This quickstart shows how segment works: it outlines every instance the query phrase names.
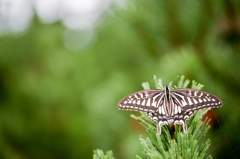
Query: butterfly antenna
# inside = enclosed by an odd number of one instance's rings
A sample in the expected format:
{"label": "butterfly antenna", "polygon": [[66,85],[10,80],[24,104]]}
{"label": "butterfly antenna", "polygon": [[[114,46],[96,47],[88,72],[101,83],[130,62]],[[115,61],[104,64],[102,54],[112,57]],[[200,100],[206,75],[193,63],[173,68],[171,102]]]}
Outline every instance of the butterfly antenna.
{"label": "butterfly antenna", "polygon": [[177,78],[176,76],[173,80],[169,81],[172,82],[177,79],[180,75],[179,73],[177,76]]}
{"label": "butterfly antenna", "polygon": [[[163,89],[163,87],[162,84],[165,86],[168,84],[162,83],[162,81],[159,83],[159,82],[157,78],[155,75],[152,77],[155,81],[156,86],[160,86],[160,88],[162,88]],[[175,80],[180,76],[180,74],[177,75],[177,77],[176,77],[172,80],[169,83]],[[161,84],[160,84],[161,83]]]}

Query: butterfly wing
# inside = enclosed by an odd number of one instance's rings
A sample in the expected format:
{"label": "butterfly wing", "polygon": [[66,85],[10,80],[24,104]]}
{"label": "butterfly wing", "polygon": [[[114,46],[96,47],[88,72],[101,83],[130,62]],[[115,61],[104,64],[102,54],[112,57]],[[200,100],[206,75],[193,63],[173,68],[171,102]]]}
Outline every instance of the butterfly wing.
{"label": "butterfly wing", "polygon": [[180,124],[182,125],[185,132],[187,131],[186,120],[190,118],[194,113],[195,110],[204,109],[204,108],[213,107],[218,107],[222,106],[223,103],[222,102],[218,97],[210,93],[194,89],[175,89],[173,90],[172,90],[170,95],[172,100],[173,113],[174,119],[174,124]]}
{"label": "butterfly wing", "polygon": [[221,100],[216,96],[210,93],[194,89],[175,89],[171,91],[171,96],[175,105],[179,106],[185,111],[193,111],[205,108],[212,107],[221,107],[223,104]]}
{"label": "butterfly wing", "polygon": [[157,112],[156,111],[160,103],[164,97],[164,91],[160,90],[157,90],[152,89],[148,90],[144,90],[133,93],[121,99],[118,104],[118,109],[125,110],[131,110],[144,112],[151,113]]}

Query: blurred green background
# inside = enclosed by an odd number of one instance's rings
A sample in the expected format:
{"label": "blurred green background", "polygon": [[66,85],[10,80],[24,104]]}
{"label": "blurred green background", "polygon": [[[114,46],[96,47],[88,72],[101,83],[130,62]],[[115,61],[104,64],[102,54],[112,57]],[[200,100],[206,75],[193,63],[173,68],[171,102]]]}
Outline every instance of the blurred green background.
{"label": "blurred green background", "polygon": [[[99,0],[91,0],[91,5],[84,1],[79,1],[79,5],[74,5],[75,1],[51,1],[55,5],[50,5],[50,1],[42,1],[46,4],[41,6],[41,1],[24,0],[18,1],[24,3],[18,8],[9,0],[0,0],[0,158],[13,159],[39,159],[68,158],[73,159],[84,158],[92,158],[93,149],[113,150],[115,157],[119,159],[133,159],[136,154],[140,155],[141,148],[138,137],[147,134],[139,123],[128,116],[134,112],[121,111],[117,110],[117,102],[126,95],[142,89],[141,83],[147,81],[154,87],[152,76],[156,75],[161,78],[167,83],[179,74],[184,75],[187,79],[194,80],[205,85],[203,89],[220,97],[224,103],[223,107],[211,111],[207,114],[212,119],[210,131],[208,135],[212,142],[209,152],[215,158],[240,158],[240,123],[240,23],[240,1],[220,0],[209,1],[205,0],[185,0],[181,1],[173,0],[130,0],[126,1],[114,0],[109,1]],[[19,24],[21,20],[26,23]],[[49,10],[46,6],[52,6]],[[68,6],[74,6],[73,10]]]}

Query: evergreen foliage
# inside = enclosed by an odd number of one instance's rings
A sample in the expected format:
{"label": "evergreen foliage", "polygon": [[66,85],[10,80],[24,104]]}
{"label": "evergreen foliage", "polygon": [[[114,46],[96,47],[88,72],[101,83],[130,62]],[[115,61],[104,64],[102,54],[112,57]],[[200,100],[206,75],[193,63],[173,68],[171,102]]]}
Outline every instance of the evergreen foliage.
{"label": "evergreen foliage", "polygon": [[[207,158],[211,158],[211,156],[206,156],[208,149],[210,145],[210,139],[203,140],[203,138],[206,134],[210,127],[208,124],[210,120],[206,118],[203,122],[202,119],[205,114],[206,114],[209,109],[197,110],[194,115],[187,121],[187,125],[188,131],[185,133],[182,129],[181,125],[175,125],[175,131],[168,125],[162,125],[162,131],[160,136],[157,132],[157,128],[156,123],[149,118],[146,113],[140,112],[141,116],[138,117],[132,114],[131,117],[139,121],[149,134],[150,136],[145,139],[141,136],[139,139],[142,146],[142,154],[145,158],[152,159],[161,158],[188,159],[192,159],[199,158],[197,159]],[[94,159],[108,159],[113,158],[111,151],[107,152],[105,156],[102,150],[94,150]],[[188,80],[184,80],[184,76],[181,76],[177,86],[173,85],[172,89],[179,88],[185,88],[189,85],[190,81]],[[163,88],[162,79],[157,79],[155,75],[153,78],[155,80],[156,88],[157,89]],[[193,80],[191,88],[194,89],[202,89],[203,85],[198,83]],[[148,81],[141,85],[146,89],[150,89]],[[136,157],[139,159],[143,158],[137,155]],[[169,86],[171,87],[172,83],[170,81]]]}
{"label": "evergreen foliage", "polygon": [[114,159],[112,151],[107,151],[105,156],[105,154],[104,154],[103,150],[98,149],[94,150],[94,152],[93,159]]}

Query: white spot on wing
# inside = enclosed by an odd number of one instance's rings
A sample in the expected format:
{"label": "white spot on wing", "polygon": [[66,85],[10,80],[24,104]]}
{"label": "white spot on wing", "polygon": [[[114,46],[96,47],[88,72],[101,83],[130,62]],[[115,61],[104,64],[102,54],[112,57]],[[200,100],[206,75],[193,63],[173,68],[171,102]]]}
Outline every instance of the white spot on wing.
{"label": "white spot on wing", "polygon": [[175,107],[175,114],[179,113],[178,112],[178,109],[176,105]]}
{"label": "white spot on wing", "polygon": [[183,107],[187,105],[187,103],[183,98],[182,103]]}
{"label": "white spot on wing", "polygon": [[146,106],[150,106],[150,99],[151,101],[150,97],[147,102]]}
{"label": "white spot on wing", "polygon": [[187,97],[189,104],[189,105],[193,105],[193,104],[190,98],[188,97]]}
{"label": "white spot on wing", "polygon": [[165,112],[163,106],[162,107],[162,114],[165,115]]}
{"label": "white spot on wing", "polygon": [[162,94],[159,94],[153,97],[153,99],[152,106],[156,107],[157,105],[157,103],[156,98],[160,96]]}
{"label": "white spot on wing", "polygon": [[194,96],[197,96],[198,91],[195,91],[194,94]]}
{"label": "white spot on wing", "polygon": [[199,101],[201,104],[203,102],[200,98]]}
{"label": "white spot on wing", "polygon": [[199,103],[193,98],[194,103],[197,104]]}
{"label": "white spot on wing", "polygon": [[181,108],[182,107],[178,106],[178,112],[181,113]]}
{"label": "white spot on wing", "polygon": [[191,91],[190,91],[188,93],[191,97]]}
{"label": "white spot on wing", "polygon": [[212,101],[216,101],[213,97],[212,100]]}
{"label": "white spot on wing", "polygon": [[137,105],[140,105],[140,100],[138,100],[137,103]]}
{"label": "white spot on wing", "polygon": [[147,100],[143,100],[142,104],[141,105],[145,106],[145,101]]}

